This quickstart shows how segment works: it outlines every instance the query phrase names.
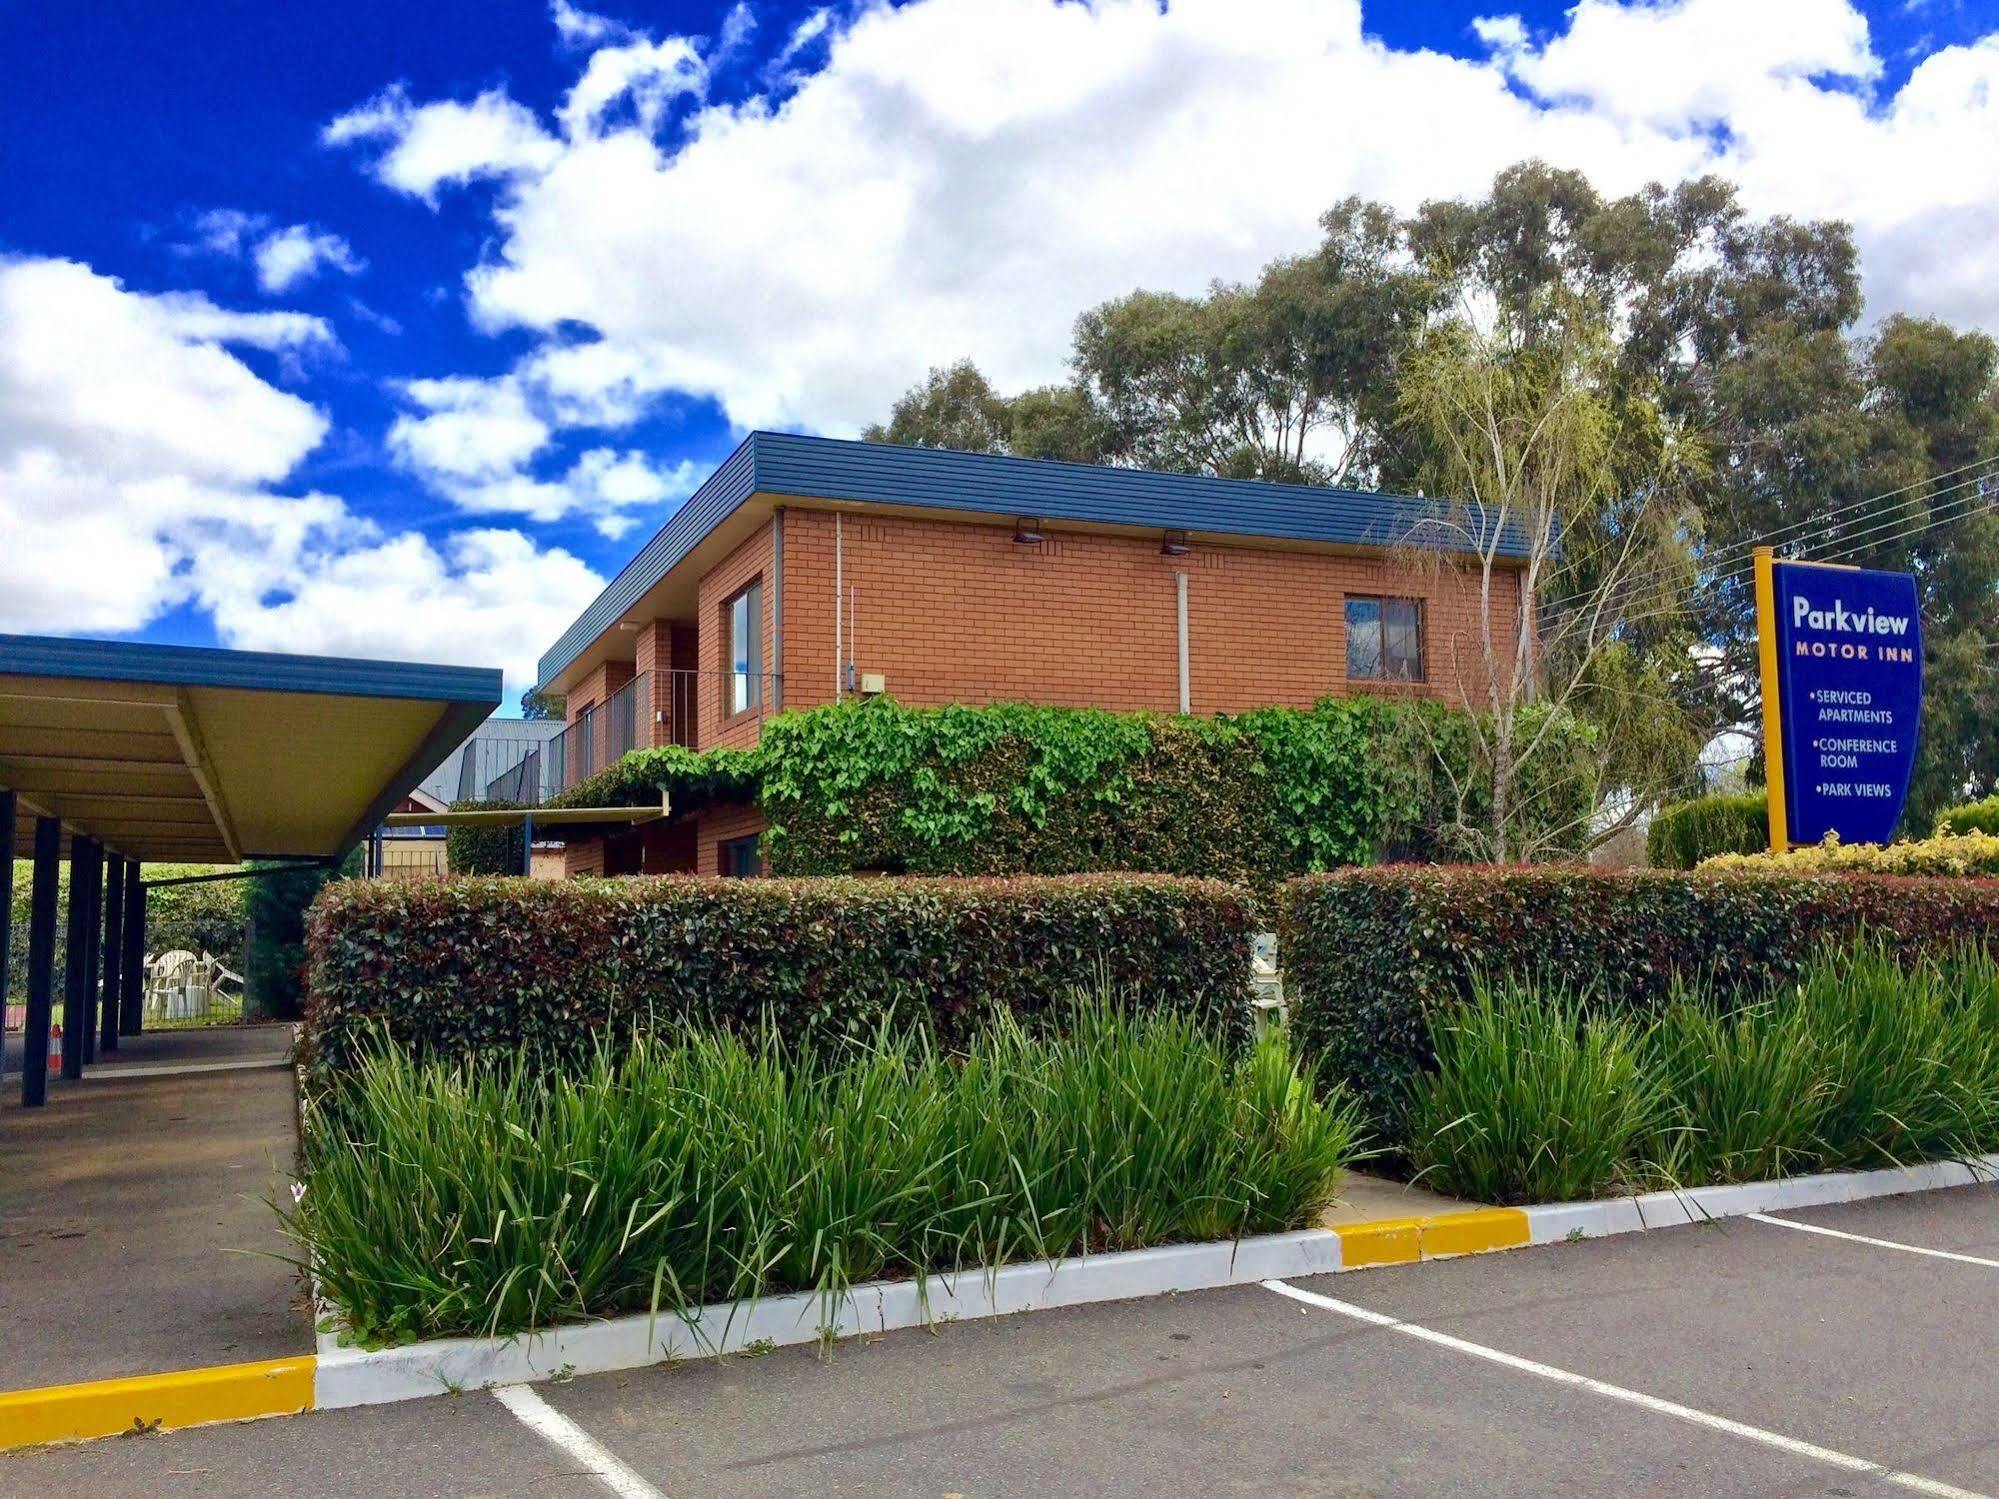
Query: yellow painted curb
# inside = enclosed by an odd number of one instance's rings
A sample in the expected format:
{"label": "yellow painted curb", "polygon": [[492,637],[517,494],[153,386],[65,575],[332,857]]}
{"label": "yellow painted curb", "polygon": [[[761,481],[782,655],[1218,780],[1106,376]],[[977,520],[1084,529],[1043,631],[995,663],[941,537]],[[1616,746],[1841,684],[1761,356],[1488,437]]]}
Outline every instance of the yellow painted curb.
{"label": "yellow painted curb", "polygon": [[1333,1226],[1341,1242],[1342,1268],[1356,1268],[1377,1265],[1415,1262],[1421,1258],[1421,1231],[1424,1220],[1417,1218],[1402,1218]]}
{"label": "yellow painted curb", "polygon": [[1332,1227],[1341,1240],[1343,1268],[1412,1263],[1425,1259],[1525,1246],[1531,1242],[1528,1216],[1521,1209],[1489,1208],[1422,1217],[1380,1220]]}
{"label": "yellow painted curb", "polygon": [[316,1356],[304,1356],[0,1393],[0,1450],[106,1436],[300,1412],[313,1407]]}

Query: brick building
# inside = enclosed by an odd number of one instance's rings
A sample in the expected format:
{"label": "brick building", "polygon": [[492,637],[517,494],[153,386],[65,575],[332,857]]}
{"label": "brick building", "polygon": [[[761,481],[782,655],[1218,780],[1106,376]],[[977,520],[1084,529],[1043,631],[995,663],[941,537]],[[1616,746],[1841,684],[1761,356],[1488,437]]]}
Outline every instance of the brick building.
{"label": "brick building", "polygon": [[[678,742],[693,748],[754,743],[768,714],[885,692],[908,705],[1013,701],[1210,714],[1360,691],[1460,698],[1478,685],[1479,559],[1447,547],[1437,503],[1397,496],[757,433],[747,438],[540,660],[540,687],[566,698],[569,728],[555,747],[559,785],[572,785],[632,749]],[[569,873],[755,872],[761,819],[752,807],[722,807],[569,848]],[[1508,545],[1494,581],[1494,608],[1510,613],[1519,606],[1517,548]]]}

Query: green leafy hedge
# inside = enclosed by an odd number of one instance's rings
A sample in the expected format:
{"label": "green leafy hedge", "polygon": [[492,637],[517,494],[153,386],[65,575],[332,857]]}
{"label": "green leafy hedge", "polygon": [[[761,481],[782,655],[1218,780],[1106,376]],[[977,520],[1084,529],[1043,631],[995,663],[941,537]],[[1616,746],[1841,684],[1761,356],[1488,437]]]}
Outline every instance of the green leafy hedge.
{"label": "green leafy hedge", "polygon": [[1347,1080],[1366,1101],[1386,1140],[1400,1141],[1409,1083],[1432,1064],[1428,1018],[1468,996],[1475,973],[1523,975],[1555,988],[1588,993],[1615,1007],[1649,1010],[1660,1006],[1676,978],[1701,977],[1724,1007],[1792,975],[1825,946],[1867,928],[1913,951],[1999,936],[1999,880],[1901,878],[1866,875],[1805,877],[1511,868],[1397,866],[1300,878],[1281,892],[1279,931],[1286,990],[1301,1047],[1320,1056],[1325,1077]]}
{"label": "green leafy hedge", "polygon": [[[267,874],[241,882],[241,899],[249,919],[251,938],[247,954],[246,996],[250,1010],[270,1018],[295,1019],[302,1014],[305,997],[305,940],[307,913],[321,890],[334,881],[360,874],[363,851],[359,846],[349,851],[339,868],[313,867]],[[271,867],[253,860],[253,867]]]}
{"label": "green leafy hedge", "polygon": [[1994,796],[1948,809],[1940,815],[1935,830],[1937,834],[1962,835],[1976,833],[1999,835],[1999,796]]}
{"label": "green leafy hedge", "polygon": [[505,1057],[528,1051],[553,1062],[579,1057],[601,1038],[674,1028],[686,1021],[745,1026],[769,1017],[785,1040],[813,1047],[869,1033],[889,1014],[927,1015],[946,1045],[959,1045],[997,1012],[1035,1020],[1079,987],[1099,981],[1232,1030],[1245,1024],[1252,910],[1248,892],[1222,882],[1142,876],[992,880],[469,880],[425,883],[349,882],[332,887],[314,908],[309,936],[308,1042],[315,1068],[326,1078],[354,1066],[372,1029],[421,1058]]}
{"label": "green leafy hedge", "polygon": [[[1457,829],[1489,814],[1489,777],[1479,771],[1467,716],[1441,704],[1327,698],[1311,710],[1276,708],[1210,718],[1010,704],[915,709],[883,699],[782,714],[767,723],[755,751],[662,749],[635,753],[562,797],[563,804],[632,804],[667,794],[680,811],[716,800],[757,801],[768,822],[762,853],[773,874],[816,875],[856,872],[969,875],[1140,870],[1272,883],[1287,876],[1394,856],[1435,858],[1458,849]],[[1583,830],[1591,806],[1590,732],[1565,720],[1529,769],[1518,798],[1546,828]]]}
{"label": "green leafy hedge", "polygon": [[677,744],[630,752],[603,770],[549,800],[550,807],[601,807],[656,803],[665,792],[676,812],[692,811],[717,801],[738,802],[756,799],[761,759],[759,751],[720,747],[697,753]]}
{"label": "green leafy hedge", "polygon": [[[446,835],[446,861],[451,873],[461,875],[507,875],[523,873],[525,866],[525,823],[517,821],[492,826],[458,825],[448,827]],[[503,800],[462,799],[451,804],[451,811],[520,810],[525,803]]]}
{"label": "green leafy hedge", "polygon": [[1723,854],[1756,854],[1769,849],[1767,798],[1761,793],[1731,795],[1709,795],[1667,805],[1656,814],[1646,833],[1647,860],[1654,869],[1691,870],[1708,858]]}
{"label": "green leafy hedge", "polygon": [[[148,891],[145,950],[150,953],[179,949],[213,953],[232,969],[242,964],[246,920],[242,882],[230,881],[167,887]],[[9,933],[8,998],[16,1003],[25,1002],[32,879],[32,861],[15,860]],[[64,959],[62,935],[67,917],[68,864],[60,865],[55,964],[55,993],[62,993]],[[180,875],[222,872],[207,866],[159,864],[144,866],[145,876],[162,880]]]}

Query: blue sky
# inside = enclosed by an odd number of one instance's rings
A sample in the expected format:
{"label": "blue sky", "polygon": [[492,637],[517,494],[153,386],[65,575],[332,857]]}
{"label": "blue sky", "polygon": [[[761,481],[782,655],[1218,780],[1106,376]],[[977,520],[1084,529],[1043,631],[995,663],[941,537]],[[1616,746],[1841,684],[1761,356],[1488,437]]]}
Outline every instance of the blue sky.
{"label": "blue sky", "polygon": [[0,0],[0,518],[0,628],[501,663],[524,686],[534,657],[749,426],[850,433],[932,364],[971,354],[1006,385],[1059,377],[1069,321],[1087,303],[1143,283],[1189,290],[1311,243],[1317,210],[1349,190],[1397,203],[1472,191],[1506,161],[1536,153],[1583,167],[1610,189],[1711,168],[1736,176],[1752,209],[1852,217],[1868,258],[1870,303],[1993,325],[1999,310],[1999,15],[1992,4],[1826,0],[1587,0],[1582,6],[1281,0],[911,1],[905,5],[402,3],[39,6]]}

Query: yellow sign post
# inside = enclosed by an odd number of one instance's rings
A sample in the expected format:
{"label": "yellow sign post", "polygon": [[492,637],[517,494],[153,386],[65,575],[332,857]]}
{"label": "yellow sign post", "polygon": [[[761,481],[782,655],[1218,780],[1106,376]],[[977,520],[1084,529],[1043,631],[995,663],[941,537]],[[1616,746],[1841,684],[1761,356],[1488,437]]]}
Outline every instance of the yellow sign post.
{"label": "yellow sign post", "polygon": [[1783,725],[1779,679],[1778,635],[1774,583],[1774,548],[1760,545],[1754,549],[1754,592],[1758,630],[1764,757],[1769,838],[1772,851],[1780,854],[1788,851],[1788,816],[1785,792]]}

